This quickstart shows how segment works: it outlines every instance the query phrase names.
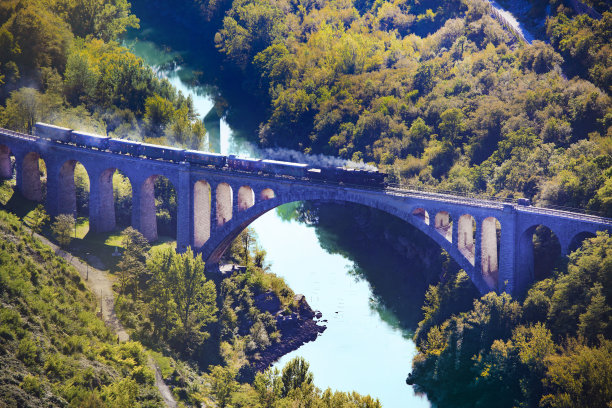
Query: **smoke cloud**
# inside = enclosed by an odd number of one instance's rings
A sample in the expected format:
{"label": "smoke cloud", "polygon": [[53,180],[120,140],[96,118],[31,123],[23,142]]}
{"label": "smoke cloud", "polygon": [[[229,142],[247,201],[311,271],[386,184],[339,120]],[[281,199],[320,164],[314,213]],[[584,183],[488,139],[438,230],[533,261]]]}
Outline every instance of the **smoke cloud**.
{"label": "smoke cloud", "polygon": [[263,149],[255,149],[254,154],[258,158],[300,163],[323,167],[339,167],[377,171],[376,167],[368,164],[355,162],[335,157],[323,155],[324,154],[311,154],[309,155],[295,150],[284,148],[267,148]]}

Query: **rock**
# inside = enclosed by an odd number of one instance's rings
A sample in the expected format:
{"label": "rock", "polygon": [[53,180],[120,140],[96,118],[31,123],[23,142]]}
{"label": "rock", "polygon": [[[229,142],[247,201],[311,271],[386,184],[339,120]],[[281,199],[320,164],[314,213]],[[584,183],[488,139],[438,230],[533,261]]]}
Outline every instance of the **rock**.
{"label": "rock", "polygon": [[274,315],[280,310],[281,306],[281,301],[274,292],[270,291],[261,294],[254,297],[254,306],[258,308],[261,312],[268,312]]}
{"label": "rock", "polygon": [[[318,325],[314,318],[322,318],[321,312],[314,312],[306,301],[304,295],[298,294],[294,298],[298,310],[286,316],[276,312],[276,318],[277,328],[281,334],[281,340],[261,352],[258,360],[254,361],[251,365],[254,370],[259,372],[263,371],[285,354],[297,349],[307,342],[314,341],[322,333],[327,329],[322,325]],[[256,298],[256,302],[271,302],[271,299],[258,299],[260,295]],[[263,311],[264,309],[256,303],[256,306]]]}

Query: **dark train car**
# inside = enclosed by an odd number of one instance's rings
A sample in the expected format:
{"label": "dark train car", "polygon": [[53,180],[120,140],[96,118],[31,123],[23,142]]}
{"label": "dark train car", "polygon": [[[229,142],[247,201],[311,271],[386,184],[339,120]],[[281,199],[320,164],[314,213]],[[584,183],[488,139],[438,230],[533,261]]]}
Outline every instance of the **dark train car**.
{"label": "dark train car", "polygon": [[185,150],[183,149],[167,146],[150,144],[146,143],[140,143],[139,154],[152,159],[157,159],[168,160],[176,162],[180,162],[184,160],[184,154]]}
{"label": "dark train car", "polygon": [[523,206],[531,206],[531,201],[527,198],[520,198],[517,200],[517,204]]}
{"label": "dark train car", "polygon": [[229,155],[227,159],[227,164],[230,169],[241,171],[252,172],[258,173],[256,172],[262,171],[261,159],[243,158],[239,158],[234,155]]}
{"label": "dark train car", "polygon": [[262,170],[267,173],[277,175],[286,175],[298,178],[305,177],[309,165],[301,163],[286,162],[282,161],[270,160],[262,160],[260,165]]}
{"label": "dark train car", "polygon": [[136,142],[122,139],[118,139],[110,138],[108,141],[108,148],[111,152],[123,154],[128,154],[134,156],[138,156],[139,154],[140,142]]}
{"label": "dark train car", "polygon": [[35,123],[35,134],[39,137],[62,142],[67,143],[71,142],[71,136],[72,130],[70,129],[52,125],[40,122]]}
{"label": "dark train car", "polygon": [[186,150],[184,156],[186,161],[195,164],[207,166],[214,166],[219,168],[225,166],[227,162],[227,157],[224,155],[216,153],[205,152],[193,150]]}
{"label": "dark train car", "polygon": [[349,169],[338,167],[323,167],[319,168],[309,168],[306,176],[313,180],[348,184],[361,185],[375,187],[380,187],[384,186],[385,180],[387,174],[371,170],[353,169]]}
{"label": "dark train car", "polygon": [[71,140],[78,146],[92,148],[96,148],[100,150],[107,150],[108,146],[109,137],[97,135],[85,132],[77,131],[73,131]]}

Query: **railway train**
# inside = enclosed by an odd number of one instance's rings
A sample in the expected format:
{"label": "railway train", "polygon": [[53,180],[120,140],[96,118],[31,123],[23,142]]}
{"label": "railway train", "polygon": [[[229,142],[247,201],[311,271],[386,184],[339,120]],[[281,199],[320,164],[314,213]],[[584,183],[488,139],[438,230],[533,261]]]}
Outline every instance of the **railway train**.
{"label": "railway train", "polygon": [[35,134],[42,138],[61,143],[72,144],[82,147],[137,157],[176,162],[188,162],[195,165],[212,167],[252,173],[258,173],[324,182],[361,185],[381,188],[385,186],[385,179],[387,175],[377,170],[349,169],[342,167],[323,167],[306,164],[263,159],[247,158],[241,158],[234,155],[225,156],[221,154],[198,151],[112,138],[69,129],[39,122],[35,126]]}

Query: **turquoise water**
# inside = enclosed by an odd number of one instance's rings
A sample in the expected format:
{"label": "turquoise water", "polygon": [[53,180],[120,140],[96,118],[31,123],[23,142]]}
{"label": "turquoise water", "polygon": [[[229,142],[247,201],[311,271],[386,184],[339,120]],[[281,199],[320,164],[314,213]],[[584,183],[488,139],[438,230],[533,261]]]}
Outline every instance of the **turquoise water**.
{"label": "turquoise water", "polygon": [[[284,278],[295,292],[304,294],[311,307],[322,312],[327,329],[318,339],[283,357],[275,366],[281,368],[287,361],[296,356],[303,356],[309,363],[317,386],[322,389],[329,388],[342,391],[356,391],[379,399],[385,407],[393,408],[406,407],[430,407],[427,398],[416,395],[404,382],[416,351],[409,332],[401,328],[397,318],[378,301],[368,281],[355,271],[359,267],[343,255],[328,253],[320,244],[315,228],[295,220],[283,221],[276,211],[271,211],[255,221],[252,225],[258,235],[260,244],[267,252],[267,260],[271,266],[271,271]],[[136,53],[168,79],[174,86],[186,95],[192,95],[196,112],[202,119],[214,105],[211,95],[215,88],[197,88],[190,85],[192,73],[183,66],[170,63],[181,54],[160,49],[154,43],[143,41],[126,41]],[[227,124],[221,119],[220,130],[220,149],[222,154],[237,153],[248,153],[249,147],[237,137]]]}

